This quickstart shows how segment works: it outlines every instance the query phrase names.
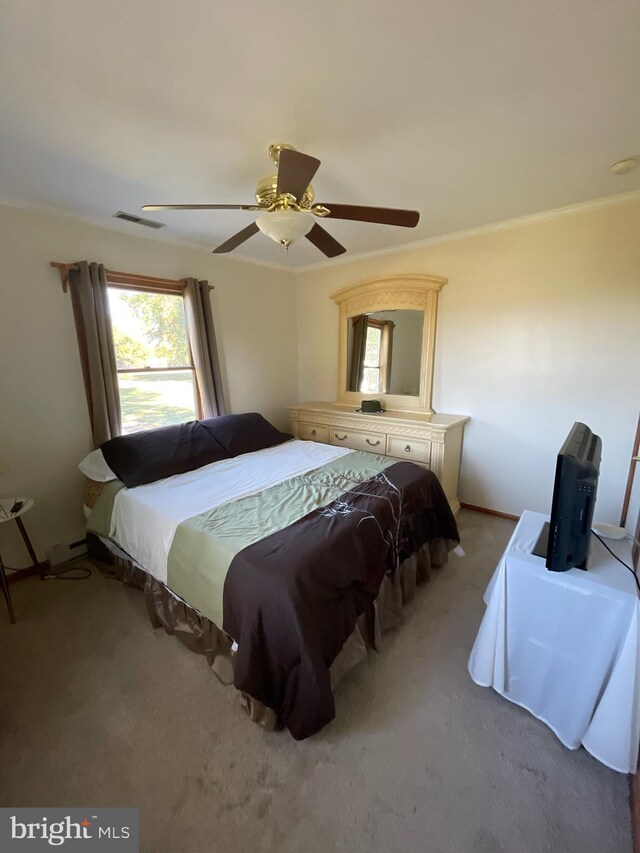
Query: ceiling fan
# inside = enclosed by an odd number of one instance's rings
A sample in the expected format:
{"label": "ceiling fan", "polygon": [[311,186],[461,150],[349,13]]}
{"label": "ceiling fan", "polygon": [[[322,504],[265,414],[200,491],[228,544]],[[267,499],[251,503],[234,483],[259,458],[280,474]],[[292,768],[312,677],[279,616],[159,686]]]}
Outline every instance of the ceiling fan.
{"label": "ceiling fan", "polygon": [[214,253],[227,253],[236,248],[260,230],[272,239],[287,248],[296,240],[305,237],[329,258],[345,253],[346,248],[313,219],[314,217],[350,220],[415,228],[419,220],[419,211],[327,203],[314,203],[315,197],[311,182],[320,165],[320,160],[298,151],[291,145],[280,143],[269,146],[269,153],[277,169],[277,174],[265,177],[258,182],[255,192],[256,204],[200,204],[144,205],[142,210],[239,210],[254,211],[262,213],[254,222],[237,233],[213,250]]}

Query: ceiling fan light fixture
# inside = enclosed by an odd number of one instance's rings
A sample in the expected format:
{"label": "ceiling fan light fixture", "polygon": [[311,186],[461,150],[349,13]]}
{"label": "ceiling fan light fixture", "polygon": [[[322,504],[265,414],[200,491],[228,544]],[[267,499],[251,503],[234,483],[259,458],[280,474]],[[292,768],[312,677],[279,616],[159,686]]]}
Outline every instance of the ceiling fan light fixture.
{"label": "ceiling fan light fixture", "polygon": [[262,214],[256,219],[256,223],[261,232],[276,242],[283,245],[288,246],[308,234],[314,224],[313,216],[306,212],[284,209]]}

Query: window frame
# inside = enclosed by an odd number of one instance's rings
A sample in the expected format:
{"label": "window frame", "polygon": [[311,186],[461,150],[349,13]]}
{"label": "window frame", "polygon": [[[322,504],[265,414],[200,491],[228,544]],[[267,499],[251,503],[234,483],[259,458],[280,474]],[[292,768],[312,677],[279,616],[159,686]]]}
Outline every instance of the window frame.
{"label": "window frame", "polygon": [[364,355],[362,365],[363,373],[365,368],[378,370],[379,386],[378,390],[374,392],[366,391],[360,391],[360,393],[378,393],[376,394],[388,393],[388,389],[391,372],[391,331],[394,325],[391,321],[367,317],[367,326],[365,334],[365,345],[369,327],[380,329],[381,334],[378,366],[366,365]]}
{"label": "window frame", "polygon": [[[125,291],[142,292],[153,295],[162,295],[181,296],[185,308],[184,295],[185,284],[179,282],[161,282],[151,277],[135,276],[128,276],[127,274],[105,271],[105,277],[107,289],[115,289]],[[198,382],[198,378],[189,337],[187,332],[187,343],[189,355],[189,365],[164,367],[122,368],[116,367],[116,375],[139,373],[158,373],[191,371],[193,379],[194,399],[194,407],[196,419],[201,420],[203,416],[201,397]],[[118,382],[118,396],[121,407],[120,389]],[[110,317],[110,323],[113,334],[113,323]],[[185,332],[186,330],[186,307],[185,309]]]}

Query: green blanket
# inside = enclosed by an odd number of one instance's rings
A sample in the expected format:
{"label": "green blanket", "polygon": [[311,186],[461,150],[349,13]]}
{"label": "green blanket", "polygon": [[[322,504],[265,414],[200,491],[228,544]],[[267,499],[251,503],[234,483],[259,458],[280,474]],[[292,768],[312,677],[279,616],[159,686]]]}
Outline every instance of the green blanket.
{"label": "green blanket", "polygon": [[124,483],[119,480],[113,480],[105,483],[101,492],[87,520],[86,528],[88,532],[93,533],[100,537],[109,538],[110,534],[110,527],[114,501],[116,496],[121,489],[125,488]]}

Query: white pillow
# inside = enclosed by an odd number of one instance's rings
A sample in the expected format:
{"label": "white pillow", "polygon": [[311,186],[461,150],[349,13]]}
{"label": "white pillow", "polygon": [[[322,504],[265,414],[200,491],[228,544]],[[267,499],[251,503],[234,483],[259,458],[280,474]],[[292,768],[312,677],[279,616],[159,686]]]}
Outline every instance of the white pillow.
{"label": "white pillow", "polygon": [[79,470],[89,479],[100,482],[106,482],[117,479],[116,475],[112,471],[107,464],[101,450],[97,449],[87,455],[78,466]]}

